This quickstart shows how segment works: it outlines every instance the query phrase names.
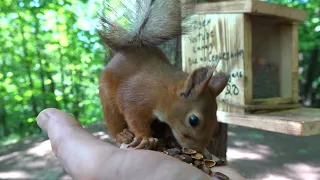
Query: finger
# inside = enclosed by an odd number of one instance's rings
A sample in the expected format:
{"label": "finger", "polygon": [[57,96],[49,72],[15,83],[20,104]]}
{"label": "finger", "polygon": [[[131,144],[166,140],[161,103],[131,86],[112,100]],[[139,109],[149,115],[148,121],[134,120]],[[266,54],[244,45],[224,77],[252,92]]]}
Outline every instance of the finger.
{"label": "finger", "polygon": [[[39,114],[37,118],[37,122],[41,129],[47,132],[51,142],[52,149],[54,153],[59,159],[68,173],[75,179],[92,179],[92,176],[95,176],[94,172],[96,167],[95,163],[99,163],[99,159],[102,156],[110,157],[111,155],[115,155],[115,150],[116,148],[111,145],[99,140],[89,133],[82,128],[79,122],[70,115],[56,109],[51,108],[43,111]],[[93,147],[95,148],[88,148]]]}
{"label": "finger", "polygon": [[[52,108],[48,108],[50,109],[46,109],[40,112],[37,118],[37,123],[40,128],[45,131],[48,132],[48,127],[52,128],[51,127],[52,123],[54,124],[56,123],[60,123],[61,126],[65,127],[76,126],[81,127],[80,123],[74,119],[71,115],[64,113],[60,113],[60,111],[56,109]],[[47,121],[49,120],[51,115],[57,115],[62,119],[58,122],[59,121]],[[62,120],[64,119],[69,119],[67,120]],[[47,123],[51,122],[50,123],[50,124]]]}

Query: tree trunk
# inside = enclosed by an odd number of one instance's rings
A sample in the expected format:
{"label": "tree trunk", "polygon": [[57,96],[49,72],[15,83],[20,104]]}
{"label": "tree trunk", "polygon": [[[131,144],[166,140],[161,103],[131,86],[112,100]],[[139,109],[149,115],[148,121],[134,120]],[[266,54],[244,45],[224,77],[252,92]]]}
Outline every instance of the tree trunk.
{"label": "tree trunk", "polygon": [[0,99],[0,127],[2,127],[2,133],[0,130],[0,138],[1,140],[1,136],[5,136],[4,137],[8,135],[9,133],[7,126],[6,119],[7,113],[5,109],[5,104],[3,99]]}
{"label": "tree trunk", "polygon": [[[0,100],[0,129],[2,126],[2,132],[0,132],[0,138],[1,140],[1,136],[7,136],[9,133],[7,126],[6,117],[7,117],[7,113],[5,107],[5,102],[4,97],[1,97]],[[7,59],[3,58],[3,62],[2,67],[0,72],[7,72],[4,69],[6,65],[6,60]],[[0,85],[0,92],[5,92],[5,88],[2,88]],[[3,79],[6,79],[6,73],[3,73]]]}
{"label": "tree trunk", "polygon": [[308,106],[312,106],[316,98],[314,97],[315,95],[315,91],[313,87],[312,86],[313,82],[318,76],[317,70],[318,68],[318,63],[319,47],[314,47],[311,53],[310,62],[310,66],[309,64],[308,71],[306,77],[306,82],[304,88],[304,94],[305,98],[304,100],[304,104]]}
{"label": "tree trunk", "polygon": [[80,84],[79,84],[81,80],[81,71],[79,70],[74,70],[74,73],[72,73],[72,91],[75,97],[75,99],[73,103],[74,105],[72,111],[73,109],[73,114],[76,119],[78,119],[80,115],[81,110],[80,109],[79,105],[81,101],[80,96]]}
{"label": "tree trunk", "polygon": [[212,154],[216,156],[221,159],[225,159],[226,160],[227,145],[228,129],[228,124],[223,123],[219,123],[219,130],[216,137],[213,138],[207,147],[208,151]]}
{"label": "tree trunk", "polygon": [[[50,97],[52,97],[51,100],[53,101],[54,107],[59,109],[60,108],[59,104],[56,99],[55,96],[56,83],[55,82],[50,71],[47,70],[46,73],[47,78],[51,81],[49,88],[50,93],[51,93]],[[49,69],[49,63],[46,61],[44,64],[47,69]]]}
{"label": "tree trunk", "polygon": [[[52,100],[55,107],[58,108],[58,102],[56,101],[54,93],[55,89],[55,83],[51,74],[49,71],[45,71],[44,68],[44,67],[48,69],[49,65],[49,64],[46,60],[43,65],[42,60],[41,49],[43,49],[43,46],[40,41],[38,36],[40,32],[40,24],[38,19],[36,16],[37,11],[32,11],[33,16],[35,21],[35,31],[34,35],[36,48],[37,54],[37,59],[40,66],[40,71],[41,85],[42,93],[45,97],[46,95],[45,76],[45,74],[50,81],[51,81],[49,89],[51,94],[51,100]],[[47,106],[46,99],[43,99],[43,107],[46,108]]]}
{"label": "tree trunk", "polygon": [[[24,62],[24,64],[27,70],[27,75],[30,85],[30,89],[34,90],[34,83],[31,74],[31,70],[30,65],[29,65],[27,60],[28,56],[28,51],[26,45],[27,47],[27,41],[24,34],[24,30],[22,26],[20,29],[20,31],[22,38],[23,53],[23,57],[21,57],[22,60],[20,61]],[[32,93],[31,97],[32,105],[32,109],[34,113],[34,116],[37,116],[38,114],[37,106],[37,102],[34,95]],[[21,21],[21,24],[23,24],[22,19],[24,18],[22,18],[19,13],[19,17]]]}
{"label": "tree trunk", "polygon": [[63,106],[64,108],[67,107],[67,103],[68,103],[67,99],[68,97],[65,91],[66,90],[65,79],[65,75],[64,77],[65,73],[64,68],[65,64],[63,62],[63,57],[64,57],[61,47],[59,49],[59,61],[60,67],[61,83],[61,88],[62,96]]}
{"label": "tree trunk", "polygon": [[[41,48],[40,41],[38,37],[40,27],[39,23],[39,19],[36,16],[36,12],[32,11],[32,14],[34,18],[35,22],[34,29],[35,27],[34,39],[35,37],[35,43],[37,58],[38,63],[40,68],[39,67],[40,72],[41,86],[42,95],[45,96],[46,92],[45,83],[45,78],[43,65],[42,61],[41,52],[40,54]],[[43,99],[43,107],[46,108],[47,106],[46,101],[47,100]]]}
{"label": "tree trunk", "polygon": [[181,47],[181,38],[179,37],[164,43],[159,46],[159,48],[161,48],[168,57],[171,63],[172,64],[176,67],[180,69],[182,69],[182,64]]}

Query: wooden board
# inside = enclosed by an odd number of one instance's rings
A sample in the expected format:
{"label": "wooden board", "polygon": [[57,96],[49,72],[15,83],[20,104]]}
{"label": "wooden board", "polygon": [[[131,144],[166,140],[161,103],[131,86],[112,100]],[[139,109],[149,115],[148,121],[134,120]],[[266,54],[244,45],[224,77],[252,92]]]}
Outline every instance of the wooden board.
{"label": "wooden board", "polygon": [[301,9],[292,8],[282,5],[278,5],[278,4],[260,1],[253,1],[247,0],[249,1],[243,0],[244,1],[236,0],[238,1],[233,1],[205,3],[201,3],[197,5],[196,10],[197,13],[206,13],[210,14],[215,13],[247,13],[256,15],[267,16],[273,16],[284,19],[284,20],[302,22],[306,19],[307,15],[304,11],[300,10]]}
{"label": "wooden board", "polygon": [[295,109],[259,114],[243,114],[231,113],[219,111],[217,113],[219,123],[220,122],[247,127],[276,132],[290,135],[303,136],[315,135],[320,134],[320,108],[297,108]]}
{"label": "wooden board", "polygon": [[[244,88],[244,84],[245,79],[250,80],[251,74],[247,75],[244,71],[244,58],[245,56],[250,68],[251,57],[250,53],[245,53],[251,50],[250,44],[246,44],[244,39],[247,26],[244,26],[246,15],[242,14],[203,14],[201,15],[196,15],[195,18],[196,22],[193,27],[193,31],[189,34],[182,37],[182,65],[185,72],[191,72],[197,68],[205,66],[217,66],[217,71],[220,71],[230,73],[231,77],[229,82],[223,92],[219,95],[219,99],[227,100],[229,102],[236,102],[244,105],[244,92],[248,94]],[[224,111],[231,112],[244,112],[244,109],[243,109],[225,104],[221,104],[219,108]],[[251,35],[247,31],[246,35]]]}
{"label": "wooden board", "polygon": [[[291,25],[292,27],[291,31],[289,41],[291,41],[291,46],[289,47],[292,51],[290,55],[287,55],[292,57],[292,70],[291,68],[292,74],[292,95],[293,103],[298,103],[299,101],[299,74],[298,70],[299,66],[299,62],[298,55],[297,55],[299,52],[299,42],[298,29],[298,25],[295,23]],[[285,39],[281,42],[286,43]],[[284,56],[286,55],[284,54],[283,54]]]}
{"label": "wooden board", "polygon": [[252,73],[252,54],[253,54],[252,50],[253,46],[252,41],[253,36],[252,35],[252,24],[251,19],[249,15],[244,15],[244,22],[243,20],[244,26],[244,34],[243,32],[244,38],[244,63],[244,87],[245,91],[244,96],[244,103],[247,104],[252,104],[253,96],[253,92]]}

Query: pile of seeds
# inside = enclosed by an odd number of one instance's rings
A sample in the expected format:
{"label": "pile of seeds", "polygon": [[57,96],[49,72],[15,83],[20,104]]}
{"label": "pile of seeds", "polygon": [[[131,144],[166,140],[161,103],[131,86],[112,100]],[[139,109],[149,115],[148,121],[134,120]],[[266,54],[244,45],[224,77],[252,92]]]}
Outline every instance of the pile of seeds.
{"label": "pile of seeds", "polygon": [[194,166],[209,175],[212,176],[212,175],[219,179],[224,180],[228,180],[229,178],[225,175],[219,172],[217,172],[213,173],[211,169],[212,167],[217,166],[221,166],[226,164],[225,161],[224,161],[220,159],[216,161],[208,158],[204,157],[204,155],[192,149],[183,147],[182,149],[176,148],[167,149],[161,152],[163,152],[163,153],[176,158],[182,161]]}
{"label": "pile of seeds", "polygon": [[[178,148],[175,143],[172,143],[172,137],[168,136],[166,137],[160,137],[159,140],[157,147],[154,151],[159,151],[167,155],[171,156],[191,165],[201,170],[207,174],[216,178],[216,179],[223,180],[227,180],[230,178],[229,177],[219,172],[212,172],[211,168],[215,167],[216,166],[221,166],[226,165],[225,161],[218,158],[209,156],[205,154],[202,154],[193,149],[182,147],[183,148]],[[118,134],[116,139],[121,142],[128,144],[132,142],[134,138],[134,133],[127,129],[124,130],[124,131]]]}

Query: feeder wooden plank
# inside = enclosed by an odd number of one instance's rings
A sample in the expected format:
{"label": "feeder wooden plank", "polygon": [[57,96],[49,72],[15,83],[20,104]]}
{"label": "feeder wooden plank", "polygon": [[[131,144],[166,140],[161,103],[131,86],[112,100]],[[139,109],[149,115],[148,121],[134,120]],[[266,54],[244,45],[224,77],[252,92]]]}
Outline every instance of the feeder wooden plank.
{"label": "feeder wooden plank", "polygon": [[315,135],[320,134],[320,108],[296,108],[294,109],[258,114],[249,114],[231,113],[220,111],[217,112],[218,120],[219,122],[247,127],[253,128],[275,132],[292,135],[300,136],[304,136]]}
{"label": "feeder wooden plank", "polygon": [[291,42],[292,44],[291,49],[292,47],[291,57],[293,58],[292,65],[292,89],[293,101],[294,103],[298,103],[299,101],[299,74],[298,70],[299,66],[299,62],[297,54],[299,54],[299,50],[298,27],[297,23],[292,25]]}
{"label": "feeder wooden plank", "polygon": [[[251,36],[250,20],[247,15],[241,14],[202,14],[195,16],[196,22],[193,27],[194,29],[191,33],[182,37],[182,67],[184,71],[189,73],[200,67],[207,66],[214,66],[218,72],[226,72],[232,74],[227,86],[220,95],[219,98],[230,101],[239,103],[241,104],[250,103],[252,98],[248,90],[244,88],[250,88],[251,76],[249,70],[245,73],[244,69],[251,69],[251,44],[249,40]],[[238,108],[225,104],[221,104],[218,109],[229,112],[244,112],[244,109]],[[248,38],[246,42],[244,38]]]}
{"label": "feeder wooden plank", "polygon": [[293,8],[278,4],[260,1],[248,1],[244,0],[242,1],[232,1],[209,3],[199,3],[196,7],[196,12],[199,13],[205,13],[209,14],[216,13],[247,13],[255,15],[272,16],[274,16],[292,21],[302,22],[306,19],[306,15],[307,16],[305,12],[299,9]]}
{"label": "feeder wooden plank", "polygon": [[243,61],[244,65],[245,78],[244,79],[244,87],[245,91],[244,96],[244,103],[247,104],[251,104],[252,102],[252,97],[253,91],[252,93],[253,88],[252,81],[252,25],[250,17],[247,15],[245,15],[243,20],[244,24],[244,34],[243,32],[244,38],[244,48],[245,52]]}
{"label": "feeder wooden plank", "polygon": [[293,102],[292,98],[266,98],[264,99],[255,99],[252,101],[254,105],[267,105],[274,104],[272,105],[277,104],[292,104]]}

